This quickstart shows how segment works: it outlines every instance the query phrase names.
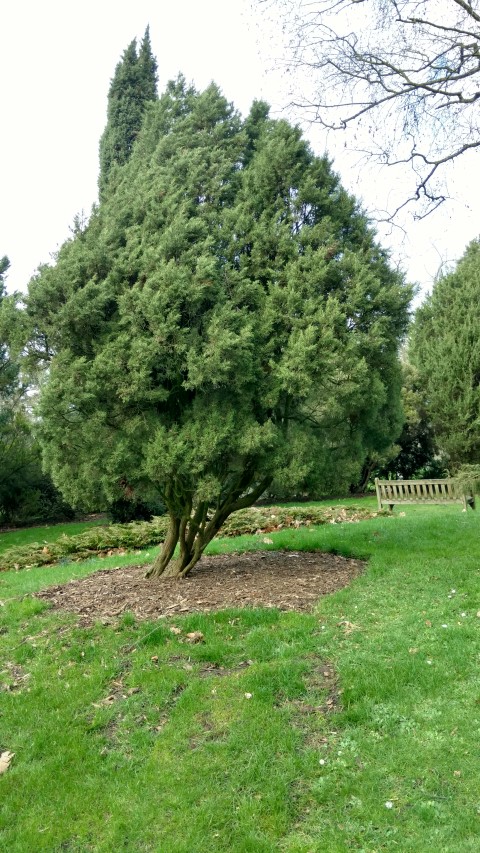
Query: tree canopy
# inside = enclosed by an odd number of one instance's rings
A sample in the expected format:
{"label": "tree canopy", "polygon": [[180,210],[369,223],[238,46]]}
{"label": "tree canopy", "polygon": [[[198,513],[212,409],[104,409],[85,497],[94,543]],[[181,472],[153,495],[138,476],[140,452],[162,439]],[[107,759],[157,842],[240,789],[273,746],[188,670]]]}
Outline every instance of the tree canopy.
{"label": "tree canopy", "polygon": [[26,384],[22,376],[18,359],[14,353],[18,326],[22,325],[23,313],[18,309],[18,294],[6,295],[6,277],[9,267],[8,257],[0,259],[0,523],[23,520],[31,513],[36,516],[47,515],[59,508],[59,496],[42,472],[40,448],[34,437],[26,403]]}
{"label": "tree canopy", "polygon": [[19,423],[17,405],[20,392],[19,375],[19,367],[11,357],[9,345],[9,321],[11,317],[11,301],[6,294],[6,276],[10,265],[8,257],[4,256],[0,261],[0,520],[9,519],[18,505],[22,489],[22,482],[28,462],[28,455],[24,439],[25,423]]}
{"label": "tree canopy", "polygon": [[[368,147],[369,153],[381,163],[395,165],[410,164],[412,181],[401,206],[417,201],[417,215],[432,211],[446,198],[442,176],[445,166],[467,152],[480,146],[480,123],[478,115],[480,92],[480,11],[477,4],[459,0],[302,0],[259,0],[260,6],[282,11],[285,30],[291,34],[286,62],[292,70],[298,67],[308,70],[308,80],[314,80],[314,90],[302,100],[296,95],[295,102],[326,128],[343,130],[352,125],[360,148]],[[403,171],[405,185],[409,176]]]}
{"label": "tree canopy", "polygon": [[452,467],[480,463],[480,338],[478,332],[480,321],[480,241],[476,240],[470,244],[454,271],[441,277],[435,284],[431,295],[416,313],[411,342],[411,358],[417,368],[421,383],[425,389],[429,415],[439,447],[448,454]]}
{"label": "tree canopy", "polygon": [[418,371],[403,355],[402,360],[403,379],[402,390],[402,397],[405,420],[401,435],[397,439],[396,453],[377,470],[380,478],[391,477],[407,479],[444,477],[448,466],[446,457],[439,451],[430,416],[427,393],[420,379]]}
{"label": "tree canopy", "polygon": [[[179,77],[147,113],[132,153],[85,229],[61,246],[55,265],[43,267],[30,284],[28,300],[36,351],[49,364],[39,403],[45,464],[67,499],[76,504],[95,498],[112,500],[125,494],[158,495],[170,516],[170,531],[152,573],[186,576],[230,513],[255,501],[275,478],[291,487],[302,483],[310,474],[335,469],[349,480],[373,444],[388,446],[400,432],[398,343],[405,331],[411,291],[378,244],[357,202],[343,189],[327,158],[315,156],[297,128],[269,118],[267,105],[257,102],[244,122],[213,84],[200,94]],[[177,543],[180,556],[172,560]]]}
{"label": "tree canopy", "polygon": [[0,401],[4,401],[9,398],[12,393],[15,386],[18,374],[18,367],[10,358],[7,342],[7,325],[5,298],[6,298],[6,277],[10,264],[8,257],[4,256],[0,261]]}
{"label": "tree canopy", "polygon": [[106,192],[115,165],[123,165],[129,158],[135,141],[140,130],[147,104],[157,99],[157,64],[152,52],[148,26],[138,52],[135,39],[129,44],[116,68],[110,87],[108,97],[107,124],[100,141],[100,162],[99,185],[100,197]]}

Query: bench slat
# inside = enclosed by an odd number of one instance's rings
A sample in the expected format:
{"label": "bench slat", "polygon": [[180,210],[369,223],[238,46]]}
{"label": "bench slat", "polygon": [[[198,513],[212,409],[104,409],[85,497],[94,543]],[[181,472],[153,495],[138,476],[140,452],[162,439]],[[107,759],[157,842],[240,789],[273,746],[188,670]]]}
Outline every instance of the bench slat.
{"label": "bench slat", "polygon": [[392,510],[394,505],[403,503],[407,504],[430,504],[461,503],[466,510],[467,502],[474,508],[475,504],[473,497],[464,493],[453,478],[441,478],[421,480],[380,480],[376,478],[375,482],[379,511],[383,504],[388,504]]}

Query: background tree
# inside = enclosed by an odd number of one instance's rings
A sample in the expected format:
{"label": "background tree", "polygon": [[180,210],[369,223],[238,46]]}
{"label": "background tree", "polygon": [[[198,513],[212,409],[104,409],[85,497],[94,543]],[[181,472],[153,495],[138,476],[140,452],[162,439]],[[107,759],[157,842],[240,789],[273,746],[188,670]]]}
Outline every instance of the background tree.
{"label": "background tree", "polygon": [[[150,573],[183,576],[189,573],[230,512],[253,503],[276,477],[287,485],[299,483],[317,469],[360,465],[379,421],[390,408],[398,384],[397,348],[406,326],[410,289],[390,267],[355,200],[343,190],[327,159],[315,157],[297,128],[268,119],[264,107],[255,106],[245,125],[213,84],[200,95],[179,78],[148,114],[130,158],[117,175],[115,191],[109,192],[84,231],[62,246],[55,266],[43,268],[29,286],[28,308],[37,341],[49,341],[49,371],[41,394],[42,440],[45,462],[55,482],[74,503],[102,494],[109,501],[128,492],[141,495],[155,493],[165,503],[170,519],[169,534]],[[393,440],[384,428],[381,441]],[[177,543],[180,556],[172,560]]]}
{"label": "background tree", "polygon": [[18,348],[16,338],[23,338],[24,312],[18,308],[18,294],[6,295],[5,279],[9,266],[8,258],[4,257],[0,261],[0,523],[23,523],[34,518],[39,519],[71,516],[72,510],[64,502],[48,476],[43,473],[40,446],[35,437],[30,411],[27,383],[22,375],[18,358],[15,352]]}
{"label": "background tree", "polygon": [[454,271],[441,277],[435,284],[431,295],[416,313],[411,339],[410,356],[417,369],[421,384],[425,389],[429,415],[439,447],[448,455],[450,467],[455,468],[462,464],[480,463],[480,244],[477,239],[470,244]]}
{"label": "background tree", "polygon": [[135,39],[130,43],[117,66],[110,87],[108,98],[107,123],[100,141],[100,162],[99,185],[100,198],[105,194],[111,177],[112,170],[115,165],[123,165],[130,157],[134,143],[140,130],[147,104],[157,99],[157,63],[152,53],[148,26],[138,52]]}
{"label": "background tree", "polygon": [[24,480],[30,463],[25,438],[25,424],[20,422],[18,414],[18,404],[22,391],[19,378],[19,367],[11,358],[8,343],[13,309],[12,300],[6,296],[6,277],[9,267],[9,260],[5,255],[0,261],[0,520],[10,520],[20,503]]}
{"label": "background tree", "polygon": [[448,464],[446,457],[439,450],[431,421],[426,390],[420,379],[418,371],[404,356],[402,362],[402,399],[405,422],[401,433],[396,442],[396,451],[391,459],[385,461],[381,466],[377,464],[375,474],[383,478],[390,477],[407,479],[444,477]]}
{"label": "background tree", "polygon": [[480,11],[478,4],[461,0],[303,0],[259,0],[260,5],[281,9],[286,30],[290,35],[288,63],[292,71],[299,67],[308,71],[308,80],[315,79],[313,93],[295,104],[328,129],[354,128],[359,148],[365,148],[380,164],[411,165],[414,185],[401,207],[412,201],[424,203],[416,211],[430,212],[444,200],[443,182],[438,180],[444,167],[468,151],[480,147],[480,123],[478,109],[480,94]]}
{"label": "background tree", "polygon": [[15,389],[18,377],[18,366],[10,360],[9,350],[7,344],[8,320],[6,313],[6,278],[10,264],[8,257],[4,256],[0,261],[0,336],[0,400],[2,403],[10,397]]}

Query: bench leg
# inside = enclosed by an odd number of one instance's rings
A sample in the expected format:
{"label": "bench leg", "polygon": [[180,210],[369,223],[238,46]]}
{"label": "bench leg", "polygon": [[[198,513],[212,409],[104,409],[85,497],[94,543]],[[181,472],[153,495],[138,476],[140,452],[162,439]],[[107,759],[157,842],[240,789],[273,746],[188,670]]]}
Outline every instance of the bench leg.
{"label": "bench leg", "polygon": [[390,513],[391,512],[393,512],[394,504],[389,504]]}

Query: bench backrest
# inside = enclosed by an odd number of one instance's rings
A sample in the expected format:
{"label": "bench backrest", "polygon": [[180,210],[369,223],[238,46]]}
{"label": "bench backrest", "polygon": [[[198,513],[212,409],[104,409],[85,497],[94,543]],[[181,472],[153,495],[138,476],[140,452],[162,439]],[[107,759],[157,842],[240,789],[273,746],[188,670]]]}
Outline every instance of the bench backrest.
{"label": "bench backrest", "polygon": [[383,504],[412,503],[417,504],[424,503],[463,503],[466,507],[466,498],[455,479],[402,480],[380,480],[376,478],[375,483],[379,510]]}

